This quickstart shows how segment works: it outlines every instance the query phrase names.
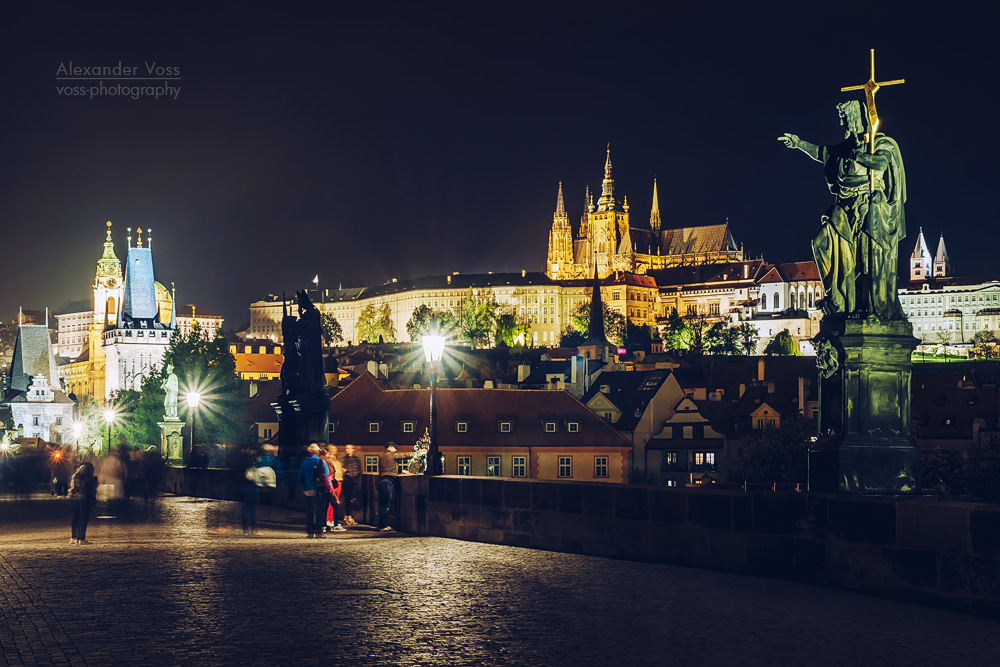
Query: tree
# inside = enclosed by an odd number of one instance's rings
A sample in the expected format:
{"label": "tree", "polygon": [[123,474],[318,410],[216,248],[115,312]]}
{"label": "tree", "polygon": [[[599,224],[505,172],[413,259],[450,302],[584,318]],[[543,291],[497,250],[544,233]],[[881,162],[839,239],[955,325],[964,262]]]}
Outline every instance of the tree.
{"label": "tree", "polygon": [[162,366],[144,377],[139,391],[125,390],[119,392],[116,400],[117,410],[125,416],[114,428],[115,433],[121,432],[127,443],[141,445],[159,445],[161,436],[157,422],[163,421],[165,393],[162,386],[167,374],[166,367],[171,365],[180,382],[183,407],[183,395],[189,391],[201,393],[202,398],[197,413],[197,440],[201,442],[236,444],[243,444],[247,433],[242,422],[243,404],[233,355],[229,351],[228,341],[223,331],[218,329],[214,338],[209,339],[196,322],[187,336],[175,332],[165,353]]}
{"label": "tree", "polygon": [[703,308],[698,307],[688,312],[683,318],[687,327],[689,339],[687,348],[696,354],[703,354],[705,351],[705,335],[711,323],[709,315]]}
{"label": "tree", "polygon": [[812,438],[816,435],[815,423],[799,414],[782,417],[780,427],[767,426],[756,440],[750,442],[746,448],[743,464],[743,473],[746,481],[754,483],[802,483],[807,481],[807,450]]}
{"label": "tree", "polygon": [[387,302],[383,301],[378,305],[368,304],[361,310],[357,324],[357,330],[360,341],[375,343],[380,337],[385,341],[395,341],[396,337],[395,327],[392,318],[391,308]]}
{"label": "tree", "polygon": [[[607,341],[620,347],[624,345],[626,337],[626,319],[622,314],[612,310],[602,301],[602,307]],[[580,304],[574,313],[572,320],[574,328],[586,338],[589,332],[591,301],[587,301]]]}
{"label": "tree", "polygon": [[16,322],[13,321],[9,322],[0,322],[0,357],[4,357],[12,353],[16,340],[19,328]]}
{"label": "tree", "polygon": [[720,321],[711,325],[707,330],[704,337],[706,350],[709,354],[720,355],[735,356],[739,354],[741,349],[740,345],[739,334],[736,327],[732,326],[725,322]]}
{"label": "tree", "polygon": [[791,335],[788,329],[784,329],[772,338],[764,349],[763,354],[767,356],[799,356],[799,352],[798,347]]}
{"label": "tree", "polygon": [[424,334],[431,332],[448,337],[453,336],[457,323],[452,312],[432,309],[424,303],[414,310],[405,326],[408,336],[412,342],[419,342]]}
{"label": "tree", "polygon": [[502,344],[508,347],[523,346],[528,344],[531,325],[527,318],[519,318],[511,313],[501,313],[496,318],[496,332],[495,337],[498,345]]}
{"label": "tree", "polygon": [[499,307],[493,291],[489,288],[474,290],[470,288],[459,307],[457,322],[457,331],[470,345],[474,350],[478,347],[488,347],[492,340],[496,322],[496,314]]}
{"label": "tree", "polygon": [[663,329],[663,336],[664,348],[669,351],[679,351],[689,349],[689,343],[691,336],[690,329],[684,319],[680,316],[675,308],[672,308]]}
{"label": "tree", "polygon": [[973,339],[972,355],[982,359],[995,359],[1000,358],[1000,347],[998,347],[998,341],[994,333],[988,330],[981,330],[976,332]]}
{"label": "tree", "polygon": [[344,341],[342,326],[339,322],[332,314],[326,313],[321,313],[321,326],[323,339],[327,345],[333,345]]}
{"label": "tree", "polygon": [[743,353],[747,356],[753,355],[759,340],[759,332],[758,328],[749,322],[743,322],[735,327],[737,332],[738,341]]}
{"label": "tree", "polygon": [[566,348],[577,347],[585,341],[585,336],[578,331],[571,325],[563,330],[560,341],[560,346]]}
{"label": "tree", "polygon": [[624,345],[628,350],[641,349],[647,350],[651,347],[652,337],[652,331],[650,327],[646,325],[634,325],[626,319],[625,326],[626,333]]}

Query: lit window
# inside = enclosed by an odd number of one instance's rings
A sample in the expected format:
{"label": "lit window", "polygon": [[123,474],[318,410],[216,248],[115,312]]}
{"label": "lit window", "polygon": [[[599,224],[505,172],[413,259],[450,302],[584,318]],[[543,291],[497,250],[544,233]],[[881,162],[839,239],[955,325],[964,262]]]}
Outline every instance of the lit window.
{"label": "lit window", "polygon": [[493,477],[497,477],[501,476],[501,456],[487,456],[487,476]]}
{"label": "lit window", "polygon": [[579,423],[575,422],[569,422],[567,425],[567,431],[570,432],[578,432],[579,430]]}
{"label": "lit window", "polygon": [[469,476],[471,473],[471,463],[470,461],[471,457],[466,456],[464,457],[457,457],[457,464],[458,468],[457,473],[458,475]]}
{"label": "lit window", "polygon": [[604,456],[597,456],[595,459],[595,467],[594,478],[608,478],[608,457]]}
{"label": "lit window", "polygon": [[378,456],[365,456],[365,473],[378,473]]}
{"label": "lit window", "polygon": [[414,422],[404,422],[402,429],[404,433],[410,433],[414,432]]}
{"label": "lit window", "polygon": [[545,432],[550,433],[555,432],[556,430],[556,423],[554,422],[545,422]]}
{"label": "lit window", "polygon": [[500,422],[500,429],[499,427],[500,432],[507,433],[511,432],[512,426],[511,422],[503,421],[505,422]]}
{"label": "lit window", "polygon": [[368,431],[371,433],[378,433],[380,429],[380,422],[369,422],[368,427]]}
{"label": "lit window", "polygon": [[457,432],[464,433],[468,431],[468,422],[457,422],[456,427]]}
{"label": "lit window", "polygon": [[512,477],[526,477],[526,457],[522,456],[514,456],[512,459]]}
{"label": "lit window", "polygon": [[558,462],[558,477],[563,478],[572,478],[572,458],[567,456],[568,457],[559,457]]}

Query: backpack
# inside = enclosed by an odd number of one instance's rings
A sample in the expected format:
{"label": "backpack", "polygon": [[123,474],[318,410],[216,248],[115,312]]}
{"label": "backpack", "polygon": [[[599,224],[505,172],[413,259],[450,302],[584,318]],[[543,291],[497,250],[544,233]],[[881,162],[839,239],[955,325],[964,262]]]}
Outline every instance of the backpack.
{"label": "backpack", "polygon": [[326,463],[321,459],[319,459],[313,469],[313,481],[316,493],[327,493],[328,489],[325,477]]}

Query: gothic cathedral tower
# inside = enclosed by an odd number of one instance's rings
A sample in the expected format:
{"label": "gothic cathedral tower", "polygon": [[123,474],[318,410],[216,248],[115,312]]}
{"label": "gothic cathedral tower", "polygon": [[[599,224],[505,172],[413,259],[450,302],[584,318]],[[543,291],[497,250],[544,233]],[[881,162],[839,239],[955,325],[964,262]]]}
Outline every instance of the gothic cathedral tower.
{"label": "gothic cathedral tower", "polygon": [[629,230],[629,220],[627,199],[623,206],[615,200],[610,153],[610,146],[608,144],[604,178],[602,184],[602,193],[595,208],[589,216],[589,235],[592,251],[595,255],[599,277],[605,277],[615,270],[630,271],[634,269],[633,252]]}
{"label": "gothic cathedral tower", "polygon": [[562,185],[560,181],[556,209],[553,215],[553,224],[550,232],[547,262],[547,275],[554,280],[572,278],[574,267],[572,232],[564,204]]}

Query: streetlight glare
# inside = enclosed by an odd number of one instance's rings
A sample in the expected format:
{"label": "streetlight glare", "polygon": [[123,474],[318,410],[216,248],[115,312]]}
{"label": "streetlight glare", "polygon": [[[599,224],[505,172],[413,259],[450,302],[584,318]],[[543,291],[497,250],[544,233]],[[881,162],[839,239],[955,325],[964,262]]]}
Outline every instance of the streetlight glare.
{"label": "streetlight glare", "polygon": [[440,335],[424,335],[422,338],[422,343],[424,350],[426,361],[429,363],[439,363],[442,357],[445,344],[445,337]]}
{"label": "streetlight glare", "polygon": [[110,424],[114,422],[116,417],[116,412],[112,409],[108,408],[103,411],[103,417],[106,423]]}
{"label": "streetlight glare", "polygon": [[200,392],[193,391],[186,394],[186,400],[189,407],[196,408],[199,406],[201,398]]}

